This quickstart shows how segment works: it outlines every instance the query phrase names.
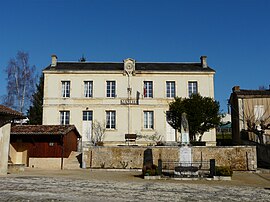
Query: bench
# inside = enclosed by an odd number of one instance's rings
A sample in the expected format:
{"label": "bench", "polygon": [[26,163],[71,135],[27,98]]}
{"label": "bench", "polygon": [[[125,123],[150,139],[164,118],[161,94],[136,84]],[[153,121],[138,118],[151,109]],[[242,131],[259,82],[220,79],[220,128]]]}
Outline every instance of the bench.
{"label": "bench", "polygon": [[136,143],[137,135],[135,134],[125,134],[125,142],[128,143],[128,146],[130,142],[132,142]]}

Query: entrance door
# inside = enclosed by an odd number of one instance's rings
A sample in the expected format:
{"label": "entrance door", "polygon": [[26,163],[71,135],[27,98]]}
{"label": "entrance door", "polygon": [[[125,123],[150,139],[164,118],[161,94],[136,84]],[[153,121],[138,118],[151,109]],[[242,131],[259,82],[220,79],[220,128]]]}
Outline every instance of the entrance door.
{"label": "entrance door", "polygon": [[91,141],[92,129],[92,121],[83,121],[83,125],[82,132],[83,133],[82,136],[82,141],[85,142],[87,142],[85,141],[89,142]]}
{"label": "entrance door", "polygon": [[92,133],[92,111],[83,111],[83,115],[82,128],[82,142],[84,145],[84,142],[89,142],[91,141]]}

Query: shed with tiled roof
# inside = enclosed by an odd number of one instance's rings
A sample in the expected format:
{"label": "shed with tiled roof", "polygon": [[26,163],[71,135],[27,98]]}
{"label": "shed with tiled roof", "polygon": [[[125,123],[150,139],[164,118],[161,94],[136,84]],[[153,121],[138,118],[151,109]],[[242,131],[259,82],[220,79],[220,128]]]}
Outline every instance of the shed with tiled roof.
{"label": "shed with tiled roof", "polygon": [[[79,133],[74,125],[16,125],[11,128],[11,138],[10,142],[11,144],[11,161],[14,163],[19,164],[17,163],[25,164],[32,167],[39,167],[34,163],[33,159],[42,158],[50,158],[61,159],[61,164],[59,167],[63,168],[63,159],[69,157],[71,153],[77,151],[79,141],[81,137]],[[18,156],[25,156],[19,160]]]}

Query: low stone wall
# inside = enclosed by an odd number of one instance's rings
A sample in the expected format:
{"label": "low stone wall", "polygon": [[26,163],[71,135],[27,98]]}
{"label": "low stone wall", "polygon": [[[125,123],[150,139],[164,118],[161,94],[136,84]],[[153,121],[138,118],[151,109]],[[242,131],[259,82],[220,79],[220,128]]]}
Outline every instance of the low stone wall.
{"label": "low stone wall", "polygon": [[[171,147],[167,146],[163,147],[159,146],[154,147],[132,146],[118,146],[113,147],[89,147],[83,149],[83,162],[86,166],[86,168],[123,168],[138,169],[143,168],[144,154],[147,149],[151,151],[153,159],[153,163],[157,165],[160,158],[163,161],[174,161],[178,162],[179,160],[180,151],[179,147]],[[244,146],[222,147],[217,147],[215,146],[211,147],[197,146],[193,146],[192,149],[192,156],[193,162],[208,161],[215,158],[217,166],[231,166],[233,170],[257,170],[256,146]]]}

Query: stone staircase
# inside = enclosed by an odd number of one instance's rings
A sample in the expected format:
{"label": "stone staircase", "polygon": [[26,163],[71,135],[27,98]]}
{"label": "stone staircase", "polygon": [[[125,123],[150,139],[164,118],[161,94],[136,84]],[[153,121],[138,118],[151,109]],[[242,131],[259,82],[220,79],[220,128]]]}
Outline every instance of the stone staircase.
{"label": "stone staircase", "polygon": [[82,153],[80,152],[76,152],[72,151],[70,155],[67,159],[64,160],[64,169],[77,169],[81,168],[82,157]]}

